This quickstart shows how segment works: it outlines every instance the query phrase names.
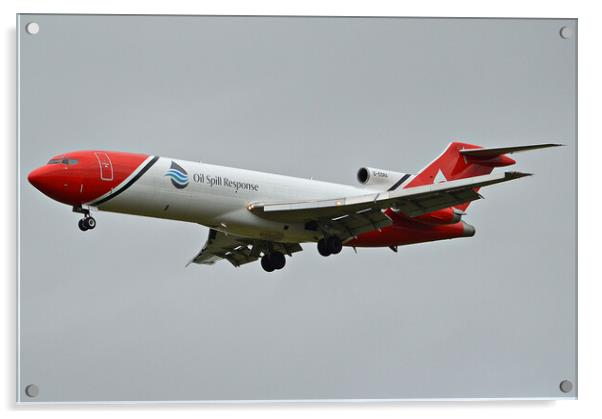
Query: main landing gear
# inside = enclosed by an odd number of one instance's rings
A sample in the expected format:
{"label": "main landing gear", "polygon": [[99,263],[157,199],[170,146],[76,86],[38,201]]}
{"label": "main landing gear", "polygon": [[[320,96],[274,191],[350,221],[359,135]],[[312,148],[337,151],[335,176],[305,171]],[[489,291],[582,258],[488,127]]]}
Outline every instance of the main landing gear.
{"label": "main landing gear", "polygon": [[80,219],[78,222],[78,226],[81,231],[85,231],[94,229],[96,226],[96,222],[94,218],[90,216],[90,212],[88,209],[84,209],[80,207],[74,207],[72,211],[84,214],[84,218]]}
{"label": "main landing gear", "polygon": [[326,237],[319,240],[317,245],[318,251],[322,256],[328,256],[332,254],[337,254],[341,252],[342,248],[342,241],[338,237],[334,236],[329,236],[331,237]]}
{"label": "main landing gear", "polygon": [[263,269],[267,272],[271,272],[275,270],[279,270],[283,268],[286,264],[286,260],[284,254],[277,251],[265,254],[261,259],[261,265]]}

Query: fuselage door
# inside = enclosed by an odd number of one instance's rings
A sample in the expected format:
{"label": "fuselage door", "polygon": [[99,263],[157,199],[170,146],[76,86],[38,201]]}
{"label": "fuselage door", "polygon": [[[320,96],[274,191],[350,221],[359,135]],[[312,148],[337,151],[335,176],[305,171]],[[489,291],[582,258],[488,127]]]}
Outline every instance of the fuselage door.
{"label": "fuselage door", "polygon": [[100,169],[100,179],[104,181],[113,181],[113,169],[111,161],[109,157],[106,153],[102,152],[94,152],[95,155],[99,163]]}

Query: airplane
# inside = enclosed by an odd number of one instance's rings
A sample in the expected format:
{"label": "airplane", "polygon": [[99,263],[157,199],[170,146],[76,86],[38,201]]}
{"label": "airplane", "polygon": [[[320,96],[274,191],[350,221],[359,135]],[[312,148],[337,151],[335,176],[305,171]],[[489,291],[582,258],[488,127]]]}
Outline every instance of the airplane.
{"label": "airplane", "polygon": [[357,173],[358,186],[346,185],[137,153],[92,150],[69,152],[52,157],[47,163],[28,174],[28,181],[42,193],[59,202],[71,206],[74,212],[84,214],[78,224],[81,231],[94,230],[97,221],[89,214],[95,210],[176,220],[200,224],[210,229],[206,243],[189,263],[208,264],[224,259],[236,267],[259,260],[263,269],[268,272],[282,269],[286,263],[286,257],[303,250],[300,243],[316,243],[320,256],[340,254],[342,247],[386,247],[396,252],[399,246],[432,241],[474,236],[475,228],[462,220],[470,203],[481,198],[480,188],[524,177],[530,173],[512,172],[492,173],[494,168],[507,166],[517,163],[507,154],[558,146],[562,144],[542,144],[495,148],[487,148],[460,142],[451,142],[440,155],[415,175],[368,167],[361,167]]}

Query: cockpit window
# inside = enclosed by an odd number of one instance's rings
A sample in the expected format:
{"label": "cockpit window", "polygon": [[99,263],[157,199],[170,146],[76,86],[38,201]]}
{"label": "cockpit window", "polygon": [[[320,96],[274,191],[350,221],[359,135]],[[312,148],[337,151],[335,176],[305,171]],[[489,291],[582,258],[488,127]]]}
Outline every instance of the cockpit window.
{"label": "cockpit window", "polygon": [[67,165],[77,164],[78,162],[78,160],[74,159],[61,158],[57,159],[53,159],[49,160],[47,164],[69,164]]}

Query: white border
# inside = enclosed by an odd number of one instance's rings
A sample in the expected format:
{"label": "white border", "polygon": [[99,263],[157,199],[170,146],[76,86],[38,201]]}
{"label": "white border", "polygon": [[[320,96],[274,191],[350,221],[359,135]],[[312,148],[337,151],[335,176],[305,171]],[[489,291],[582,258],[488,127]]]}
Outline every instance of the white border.
{"label": "white border", "polygon": [[[510,0],[494,2],[464,1],[424,1],[420,2],[336,0],[254,1],[213,1],[171,0],[167,2],[152,0],[91,0],[84,2],[73,0],[56,0],[52,2],[37,0],[6,0],[0,3],[4,37],[2,66],[5,96],[0,113],[5,131],[3,176],[5,196],[2,215],[5,238],[1,255],[4,272],[4,305],[2,354],[5,362],[1,393],[3,397],[3,417],[31,417],[41,410],[45,417],[62,417],[67,414],[78,415],[84,410],[88,416],[104,416],[106,410],[162,418],[165,413],[198,416],[199,412],[233,416],[258,417],[287,415],[295,417],[305,416],[308,409],[321,416],[361,417],[372,416],[384,417],[405,415],[471,417],[506,417],[510,414],[537,418],[602,417],[601,401],[602,345],[599,321],[602,317],[602,286],[597,262],[599,255],[596,249],[600,235],[600,223],[594,215],[599,211],[598,155],[602,152],[600,122],[600,90],[602,29],[596,3],[584,1],[524,1]],[[17,152],[14,140],[16,135],[15,112],[15,16],[17,12],[43,13],[132,13],[167,14],[255,14],[435,16],[544,17],[579,18],[579,143],[579,176],[581,187],[579,214],[581,220],[579,235],[580,252],[579,259],[580,284],[579,301],[579,355],[579,402],[522,401],[508,402],[399,402],[363,405],[362,403],[326,405],[314,403],[270,406],[245,403],[232,405],[129,406],[20,406],[15,410],[15,332],[16,257],[15,252],[15,163],[13,159]]]}
{"label": "white border", "polygon": [[[16,193],[17,197],[16,214],[17,229],[16,240],[16,262],[17,264],[15,268],[17,277],[16,290],[16,302],[17,306],[16,313],[16,350],[18,355],[21,338],[20,327],[21,321],[20,310],[17,303],[20,301],[21,289],[20,274],[21,257],[20,246],[20,226],[21,222],[20,213],[20,198],[21,180],[19,176],[20,168],[20,141],[17,140],[16,149],[17,149],[16,158],[17,158],[16,165]],[[19,49],[19,36],[17,33],[16,42],[16,79],[17,91],[19,91],[21,82],[19,73],[21,59]],[[16,386],[17,400],[20,401],[19,393],[17,389],[21,388],[20,363],[20,357],[16,355]],[[20,139],[20,113],[16,111],[16,138]],[[16,94],[16,109],[20,109],[20,95]],[[20,19],[18,15],[15,22],[18,28],[20,25]]]}

